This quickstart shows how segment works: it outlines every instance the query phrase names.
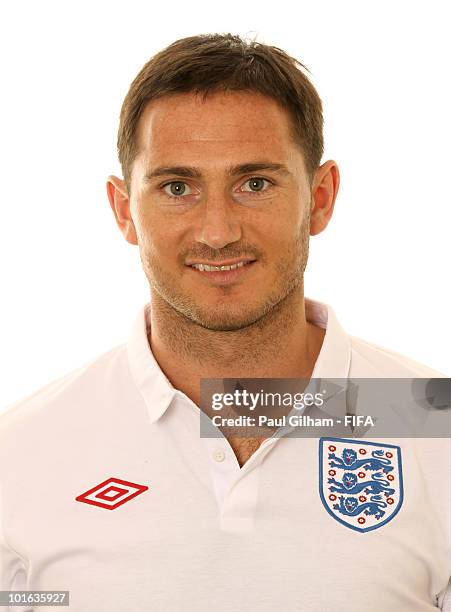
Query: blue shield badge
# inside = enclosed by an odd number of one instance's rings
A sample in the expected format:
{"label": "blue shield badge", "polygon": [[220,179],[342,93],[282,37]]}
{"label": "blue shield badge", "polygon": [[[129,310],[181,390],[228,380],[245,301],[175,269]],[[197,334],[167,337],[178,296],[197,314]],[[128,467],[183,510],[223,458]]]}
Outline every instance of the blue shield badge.
{"label": "blue shield badge", "polygon": [[399,511],[403,502],[403,485],[401,451],[399,446],[375,442],[336,438],[319,438],[319,488],[322,502],[329,514],[336,520],[346,526],[357,531],[364,532],[379,528],[391,520]]}

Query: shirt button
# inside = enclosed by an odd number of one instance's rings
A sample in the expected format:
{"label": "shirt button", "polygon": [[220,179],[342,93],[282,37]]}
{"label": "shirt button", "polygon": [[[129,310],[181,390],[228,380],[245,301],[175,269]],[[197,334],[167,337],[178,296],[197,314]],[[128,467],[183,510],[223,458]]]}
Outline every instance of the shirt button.
{"label": "shirt button", "polygon": [[213,456],[216,461],[220,462],[224,460],[225,459],[225,455],[224,451],[218,449],[214,451]]}

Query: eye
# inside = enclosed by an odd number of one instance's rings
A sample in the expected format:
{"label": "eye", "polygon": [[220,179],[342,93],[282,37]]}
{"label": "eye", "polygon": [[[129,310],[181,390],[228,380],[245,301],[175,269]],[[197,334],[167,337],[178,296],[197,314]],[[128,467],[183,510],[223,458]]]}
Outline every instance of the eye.
{"label": "eye", "polygon": [[191,191],[186,191],[190,189],[186,182],[180,181],[172,181],[163,185],[164,192],[171,198],[176,198],[180,197],[184,195],[190,195]]}
{"label": "eye", "polygon": [[252,177],[245,182],[244,185],[249,185],[250,189],[249,190],[245,189],[243,190],[245,191],[258,193],[262,191],[266,191],[266,189],[264,189],[264,184],[266,183],[269,185],[273,184],[268,180],[261,177]]}

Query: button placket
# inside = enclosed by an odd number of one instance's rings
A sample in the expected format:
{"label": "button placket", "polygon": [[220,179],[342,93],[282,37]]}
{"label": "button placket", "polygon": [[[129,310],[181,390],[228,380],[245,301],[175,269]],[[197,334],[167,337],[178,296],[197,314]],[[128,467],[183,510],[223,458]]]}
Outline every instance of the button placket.
{"label": "button placket", "polygon": [[225,453],[222,449],[216,448],[213,453],[213,457],[215,461],[220,462],[224,461],[225,457]]}

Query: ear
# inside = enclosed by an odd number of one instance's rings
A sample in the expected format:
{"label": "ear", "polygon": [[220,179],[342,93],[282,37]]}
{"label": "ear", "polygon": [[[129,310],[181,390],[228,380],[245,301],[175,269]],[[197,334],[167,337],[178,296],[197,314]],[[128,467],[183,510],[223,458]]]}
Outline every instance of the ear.
{"label": "ear", "polygon": [[313,204],[311,212],[310,225],[310,235],[314,235],[318,234],[325,229],[329,222],[333,212],[335,200],[337,195],[340,181],[338,166],[335,161],[329,160],[320,166],[316,171],[312,187],[312,196]]}
{"label": "ear", "polygon": [[117,223],[121,231],[125,238],[130,244],[137,245],[138,243],[136,231],[130,212],[130,207],[129,198],[124,180],[112,175],[108,177],[106,185],[108,198]]}

